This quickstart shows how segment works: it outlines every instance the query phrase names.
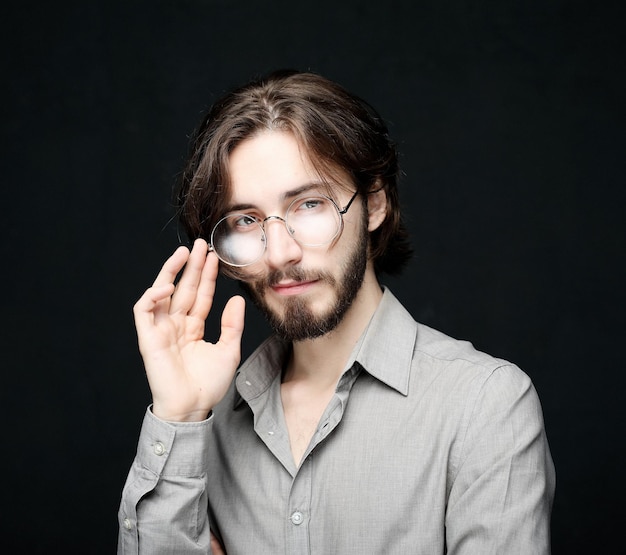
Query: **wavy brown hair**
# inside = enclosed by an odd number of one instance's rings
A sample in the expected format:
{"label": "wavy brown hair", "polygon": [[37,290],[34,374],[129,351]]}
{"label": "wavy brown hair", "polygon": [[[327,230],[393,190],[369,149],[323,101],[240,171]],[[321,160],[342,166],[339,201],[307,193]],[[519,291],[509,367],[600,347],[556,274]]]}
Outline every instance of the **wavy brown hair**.
{"label": "wavy brown hair", "polygon": [[399,172],[396,148],[381,117],[371,106],[339,85],[317,74],[283,70],[253,81],[225,95],[215,103],[206,115],[192,138],[188,160],[181,177],[177,193],[177,205],[180,220],[190,240],[200,237],[209,238],[212,228],[223,214],[230,197],[229,158],[234,148],[244,140],[266,130],[280,130],[292,133],[322,178],[330,178],[337,174],[349,176],[365,200],[368,193],[384,188],[387,199],[387,215],[383,224],[370,234],[371,256],[377,273],[398,274],[411,256],[410,242],[401,216],[397,183]]}

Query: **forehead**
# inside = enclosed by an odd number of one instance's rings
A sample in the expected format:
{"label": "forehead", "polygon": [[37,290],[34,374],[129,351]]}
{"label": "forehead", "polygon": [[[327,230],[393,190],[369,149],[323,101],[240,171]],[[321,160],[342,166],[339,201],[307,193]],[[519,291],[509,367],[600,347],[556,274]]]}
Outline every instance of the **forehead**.
{"label": "forehead", "polygon": [[253,136],[240,143],[231,153],[229,159],[230,189],[230,203],[234,205],[246,203],[260,205],[295,194],[308,186],[312,186],[325,193],[332,193],[346,186],[346,178],[323,177],[312,162],[310,158],[291,133],[283,131],[267,130]]}

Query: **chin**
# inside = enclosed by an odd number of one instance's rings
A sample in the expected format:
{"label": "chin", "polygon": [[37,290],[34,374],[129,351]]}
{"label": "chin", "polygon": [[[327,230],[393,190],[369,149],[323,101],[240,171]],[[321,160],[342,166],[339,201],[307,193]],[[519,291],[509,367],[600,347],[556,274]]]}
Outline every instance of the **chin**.
{"label": "chin", "polygon": [[317,291],[315,295],[311,293],[277,298],[274,294],[266,289],[261,292],[247,284],[241,284],[253,302],[265,316],[268,322],[276,334],[288,341],[298,341],[314,339],[322,336],[332,331],[340,324],[351,305],[359,290],[362,280],[351,280],[351,287],[326,287],[321,291]]}

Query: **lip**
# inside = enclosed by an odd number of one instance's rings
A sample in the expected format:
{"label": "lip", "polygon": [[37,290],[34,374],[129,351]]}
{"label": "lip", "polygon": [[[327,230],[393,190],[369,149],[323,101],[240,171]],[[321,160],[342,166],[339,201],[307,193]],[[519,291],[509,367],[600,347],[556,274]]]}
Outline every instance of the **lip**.
{"label": "lip", "polygon": [[314,285],[318,281],[314,280],[308,281],[298,281],[282,282],[271,286],[272,290],[279,295],[286,296],[296,295],[304,293],[310,290]]}

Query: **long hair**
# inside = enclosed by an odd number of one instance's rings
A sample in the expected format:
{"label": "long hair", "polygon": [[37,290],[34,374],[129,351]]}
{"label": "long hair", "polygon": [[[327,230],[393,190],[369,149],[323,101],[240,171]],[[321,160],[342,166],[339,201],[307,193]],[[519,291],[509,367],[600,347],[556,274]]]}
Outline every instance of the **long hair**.
{"label": "long hair", "polygon": [[396,148],[381,117],[371,106],[339,85],[317,74],[282,70],[253,81],[227,94],[213,104],[192,138],[188,160],[181,177],[177,193],[177,205],[180,220],[190,240],[200,237],[208,238],[214,225],[223,214],[230,196],[229,157],[234,148],[243,141],[265,130],[280,130],[292,133],[320,175],[328,177],[339,172],[350,177],[365,200],[368,193],[384,188],[387,199],[387,213],[385,221],[370,235],[371,255],[376,273],[398,274],[411,256],[409,237],[401,217],[397,184],[399,171]]}

